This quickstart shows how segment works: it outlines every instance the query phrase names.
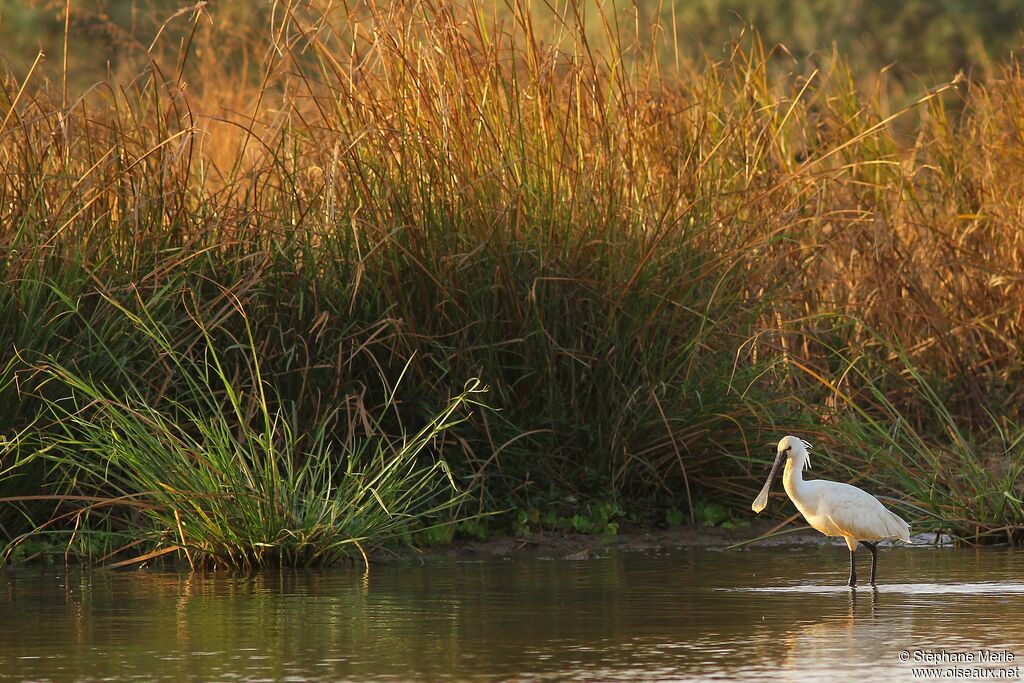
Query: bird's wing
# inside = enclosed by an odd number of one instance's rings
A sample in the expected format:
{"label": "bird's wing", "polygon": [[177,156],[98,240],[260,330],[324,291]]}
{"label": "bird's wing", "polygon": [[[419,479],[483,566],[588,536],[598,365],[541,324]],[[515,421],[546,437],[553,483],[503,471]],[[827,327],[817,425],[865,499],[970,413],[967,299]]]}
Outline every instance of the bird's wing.
{"label": "bird's wing", "polygon": [[874,497],[858,488],[846,484],[836,483],[825,497],[828,507],[826,514],[830,521],[838,528],[844,531],[844,535],[867,541],[896,538],[909,542],[909,524],[887,509]]}
{"label": "bird's wing", "polygon": [[826,515],[826,518],[829,522],[839,533],[829,534],[830,535],[857,538],[862,538],[853,528],[846,519],[837,519],[830,515]]}

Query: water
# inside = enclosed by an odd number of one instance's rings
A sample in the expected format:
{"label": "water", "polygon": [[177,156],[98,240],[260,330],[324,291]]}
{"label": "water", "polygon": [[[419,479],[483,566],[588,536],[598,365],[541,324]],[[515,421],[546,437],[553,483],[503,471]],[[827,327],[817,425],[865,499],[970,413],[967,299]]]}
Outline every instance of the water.
{"label": "water", "polygon": [[[608,552],[606,557],[582,561],[519,557],[512,559],[412,561],[378,567],[365,579],[359,570],[199,576],[150,572],[59,572],[21,569],[0,575],[0,680],[364,680],[368,679],[731,680],[793,681],[836,680],[912,680],[911,666],[927,666],[925,659],[987,650],[1012,653],[1016,661],[997,665],[1019,675],[1024,663],[1024,553],[1005,550],[887,549],[879,553],[879,588],[846,589],[847,556],[843,547],[801,547],[722,551]],[[941,663],[937,668],[965,670],[990,666],[977,663]],[[860,573],[866,579],[869,559],[865,552]],[[914,661],[900,662],[901,650]]]}

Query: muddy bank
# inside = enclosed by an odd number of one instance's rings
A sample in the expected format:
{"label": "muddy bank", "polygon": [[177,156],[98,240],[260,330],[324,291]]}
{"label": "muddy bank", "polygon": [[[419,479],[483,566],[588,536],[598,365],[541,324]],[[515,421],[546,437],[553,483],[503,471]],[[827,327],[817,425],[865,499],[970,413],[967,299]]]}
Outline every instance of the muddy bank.
{"label": "muddy bank", "polygon": [[[828,542],[825,537],[806,526],[792,526],[773,532],[778,522],[758,522],[746,527],[732,530],[706,526],[684,526],[665,529],[626,529],[613,536],[606,536],[540,531],[518,537],[506,536],[483,541],[462,540],[443,547],[411,550],[372,558],[382,562],[412,556],[437,557],[506,557],[516,555],[582,560],[599,556],[612,549],[630,551],[651,551],[684,547],[725,548],[739,544],[763,545],[814,544]],[[754,541],[767,534],[768,538]]]}
{"label": "muddy bank", "polygon": [[[640,552],[684,548],[745,548],[793,545],[817,545],[831,543],[844,545],[843,539],[830,539],[807,526],[792,524],[779,529],[777,522],[759,520],[749,526],[737,529],[725,529],[707,526],[684,526],[665,529],[626,529],[613,536],[603,536],[541,531],[518,537],[506,536],[483,541],[459,540],[449,545],[435,548],[412,548],[397,552],[375,553],[371,558],[373,562],[387,563],[399,559],[418,557],[492,558],[497,557],[526,556],[541,558],[577,560],[593,559],[605,555],[611,550],[634,551]],[[938,538],[933,534],[921,534],[913,537],[913,546],[929,547],[952,545],[953,539],[944,535]]]}

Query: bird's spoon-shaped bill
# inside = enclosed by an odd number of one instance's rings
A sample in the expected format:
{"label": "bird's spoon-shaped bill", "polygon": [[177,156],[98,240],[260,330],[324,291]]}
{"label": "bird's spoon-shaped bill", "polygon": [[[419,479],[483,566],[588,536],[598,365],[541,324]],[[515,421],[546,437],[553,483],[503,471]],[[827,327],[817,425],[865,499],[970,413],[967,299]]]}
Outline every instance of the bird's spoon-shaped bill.
{"label": "bird's spoon-shaped bill", "polygon": [[767,505],[770,482],[766,482],[758,495],[752,504],[752,510],[756,513],[760,513]]}
{"label": "bird's spoon-shaped bill", "polygon": [[773,465],[769,475],[762,489],[752,504],[752,509],[755,513],[759,513],[766,507],[768,500],[768,494],[784,456],[784,453],[780,453],[777,457]]}

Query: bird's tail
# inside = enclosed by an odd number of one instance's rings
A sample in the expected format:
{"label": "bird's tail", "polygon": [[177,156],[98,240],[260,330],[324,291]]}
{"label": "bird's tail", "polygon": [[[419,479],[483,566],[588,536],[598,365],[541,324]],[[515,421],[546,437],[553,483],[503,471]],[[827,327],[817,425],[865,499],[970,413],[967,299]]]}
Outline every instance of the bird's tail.
{"label": "bird's tail", "polygon": [[893,512],[886,510],[888,517],[886,524],[888,533],[890,538],[897,538],[907,543],[911,543],[910,530],[909,524],[904,520]]}

